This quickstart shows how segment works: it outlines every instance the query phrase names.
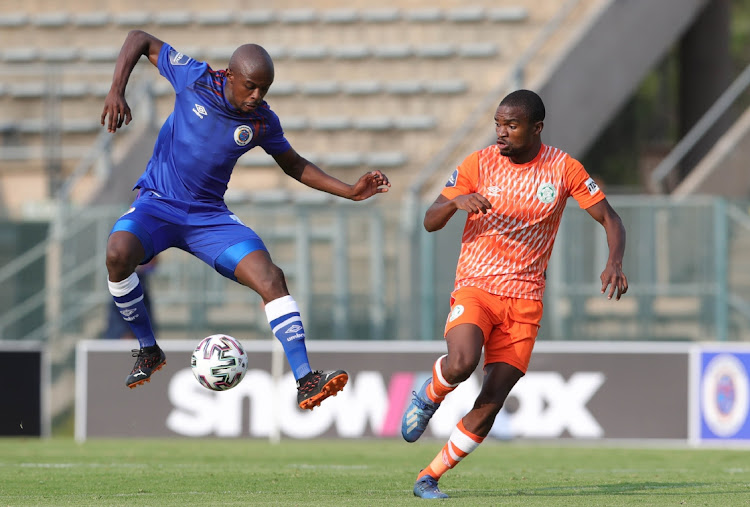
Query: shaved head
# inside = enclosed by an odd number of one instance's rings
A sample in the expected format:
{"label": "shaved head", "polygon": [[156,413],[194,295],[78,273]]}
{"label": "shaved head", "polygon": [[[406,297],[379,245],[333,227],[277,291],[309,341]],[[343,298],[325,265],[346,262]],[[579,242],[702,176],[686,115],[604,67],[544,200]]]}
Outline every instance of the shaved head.
{"label": "shaved head", "polygon": [[273,79],[274,73],[274,67],[272,59],[269,54],[262,46],[255,44],[245,44],[237,48],[232,55],[229,61],[229,69],[238,74],[245,76],[258,72],[261,72]]}
{"label": "shaved head", "polygon": [[246,44],[237,48],[231,56],[226,73],[227,82],[224,91],[227,100],[235,109],[248,114],[264,103],[263,99],[274,80],[274,66],[271,57],[264,48],[256,44]]}

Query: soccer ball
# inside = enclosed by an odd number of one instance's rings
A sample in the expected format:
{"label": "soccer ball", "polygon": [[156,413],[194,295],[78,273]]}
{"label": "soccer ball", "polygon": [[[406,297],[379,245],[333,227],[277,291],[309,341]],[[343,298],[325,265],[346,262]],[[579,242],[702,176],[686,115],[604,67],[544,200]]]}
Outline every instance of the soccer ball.
{"label": "soccer ball", "polygon": [[229,335],[217,334],[204,338],[198,345],[193,352],[191,361],[192,371],[199,383],[208,389],[216,391],[222,391],[230,389],[238,385],[247,370],[248,362],[246,353],[239,341]]}

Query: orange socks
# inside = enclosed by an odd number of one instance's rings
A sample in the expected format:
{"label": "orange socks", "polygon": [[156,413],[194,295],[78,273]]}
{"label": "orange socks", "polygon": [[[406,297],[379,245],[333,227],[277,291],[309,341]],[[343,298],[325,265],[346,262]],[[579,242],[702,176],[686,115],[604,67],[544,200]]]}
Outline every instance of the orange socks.
{"label": "orange socks", "polygon": [[433,376],[432,381],[426,390],[426,393],[432,402],[437,403],[441,403],[447,394],[453,391],[459,384],[449,384],[442,375],[441,364],[442,359],[448,355],[443,355],[437,359],[433,367]]}
{"label": "orange socks", "polygon": [[461,419],[454,429],[449,440],[433,460],[430,465],[420,472],[417,479],[419,479],[426,475],[429,475],[437,480],[448,470],[456,466],[461,460],[478,447],[484,439],[467,431],[464,426]]}

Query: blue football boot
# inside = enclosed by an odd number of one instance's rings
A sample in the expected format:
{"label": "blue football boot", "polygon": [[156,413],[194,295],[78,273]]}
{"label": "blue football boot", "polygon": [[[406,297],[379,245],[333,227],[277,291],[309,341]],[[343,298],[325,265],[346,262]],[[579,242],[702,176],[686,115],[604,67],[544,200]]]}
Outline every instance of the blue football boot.
{"label": "blue football boot", "polygon": [[433,377],[427,379],[418,392],[412,392],[413,397],[402,419],[401,433],[404,439],[408,442],[414,442],[419,439],[424,432],[430,419],[440,405],[439,403],[434,403],[426,396],[426,389]]}
{"label": "blue football boot", "polygon": [[413,492],[415,496],[425,499],[437,499],[450,498],[447,494],[441,492],[438,487],[438,481],[429,475],[426,475],[417,480],[414,486]]}

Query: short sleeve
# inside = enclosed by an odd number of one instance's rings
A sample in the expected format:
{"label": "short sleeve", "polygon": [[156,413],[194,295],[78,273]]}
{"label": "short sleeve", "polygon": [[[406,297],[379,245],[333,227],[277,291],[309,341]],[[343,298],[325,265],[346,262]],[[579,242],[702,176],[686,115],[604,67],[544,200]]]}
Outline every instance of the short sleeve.
{"label": "short sleeve", "polygon": [[260,145],[269,155],[277,155],[288,151],[291,147],[283,132],[278,116],[272,112],[268,120],[268,133],[261,142]]}
{"label": "short sleeve", "polygon": [[164,43],[160,51],[157,64],[160,74],[166,78],[172,85],[176,93],[179,93],[200,78],[206,71],[208,67],[207,63],[203,62],[199,62],[178,51],[168,44]]}
{"label": "short sleeve", "polygon": [[570,157],[566,164],[566,178],[569,184],[570,194],[578,203],[581,209],[586,209],[603,200],[606,196],[595,181],[590,176],[586,171],[580,162]]}
{"label": "short sleeve", "polygon": [[466,195],[476,192],[478,179],[479,162],[478,152],[474,152],[465,159],[454,171],[440,193],[448,199],[452,199],[460,195]]}

